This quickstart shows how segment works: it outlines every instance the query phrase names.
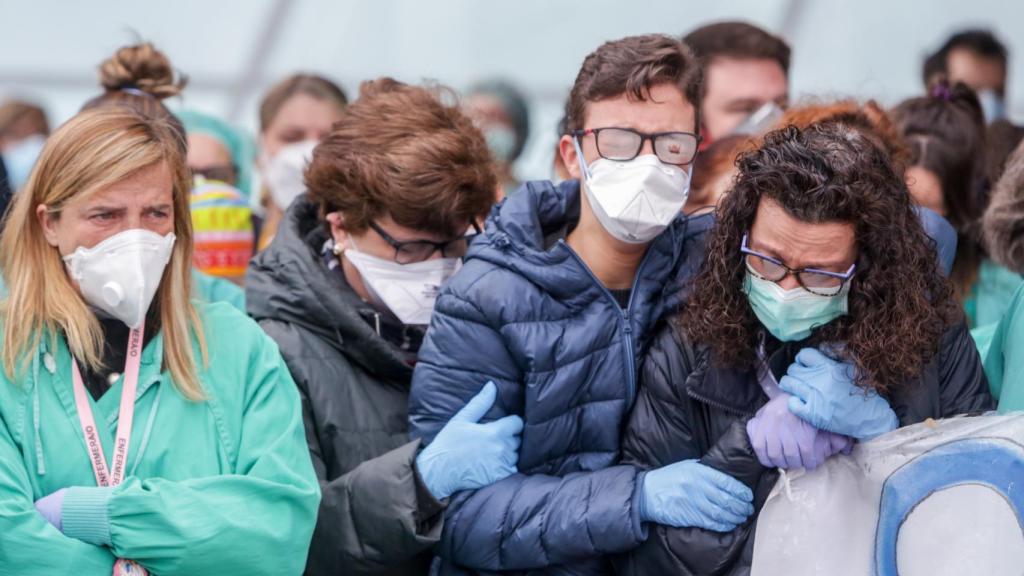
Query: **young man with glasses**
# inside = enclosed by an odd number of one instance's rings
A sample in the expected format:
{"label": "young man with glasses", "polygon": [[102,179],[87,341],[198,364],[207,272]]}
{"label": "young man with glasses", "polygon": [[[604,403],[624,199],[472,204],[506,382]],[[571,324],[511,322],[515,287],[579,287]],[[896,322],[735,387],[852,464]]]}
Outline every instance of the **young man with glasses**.
{"label": "young man with glasses", "polygon": [[[718,209],[719,220],[708,241],[707,263],[697,278],[686,310],[657,334],[644,361],[638,396],[623,437],[623,461],[645,469],[680,461],[696,461],[739,480],[751,489],[759,511],[778,477],[775,469],[814,468],[833,455],[900,426],[994,407],[979,358],[947,281],[937,267],[935,250],[913,208],[903,178],[875,136],[840,120],[827,120],[799,129],[791,126],[768,134],[759,148],[739,156],[737,181]],[[616,561],[619,574],[749,574],[757,515],[726,534],[663,526],[653,527],[646,543]]]}
{"label": "young man with glasses", "polygon": [[559,153],[575,179],[556,186],[549,182],[529,182],[493,210],[482,235],[470,248],[461,272],[442,290],[415,372],[410,404],[412,434],[428,440],[490,380],[498,385],[498,399],[488,418],[519,414],[525,422],[517,474],[486,487],[452,496],[435,565],[439,574],[514,572],[601,575],[612,571],[608,555],[629,551],[645,540],[649,523],[728,530],[743,522],[752,511],[750,490],[737,481],[697,463],[676,463],[646,474],[635,467],[619,465],[621,429],[636,394],[638,362],[656,325],[679,307],[685,297],[684,286],[701,264],[704,237],[712,217],[688,219],[681,214],[698,145],[699,70],[688,49],[675,38],[650,34],[606,43],[585,59],[566,106],[567,129]]}
{"label": "young man with glasses", "polygon": [[521,420],[515,416],[486,424],[476,423],[494,402],[495,388],[487,385],[441,432],[433,445],[425,449],[407,434],[408,393],[416,357],[440,286],[457,270],[478,224],[491,206],[495,184],[485,140],[468,118],[433,91],[384,78],[363,84],[359,99],[341,113],[340,119],[316,149],[305,175],[308,194],[292,203],[272,244],[252,262],[247,280],[248,311],[278,344],[302,397],[307,440],[323,496],[305,574],[314,575],[369,573],[388,575],[425,574],[445,524],[443,511],[448,497],[458,490],[481,487],[514,473]]}

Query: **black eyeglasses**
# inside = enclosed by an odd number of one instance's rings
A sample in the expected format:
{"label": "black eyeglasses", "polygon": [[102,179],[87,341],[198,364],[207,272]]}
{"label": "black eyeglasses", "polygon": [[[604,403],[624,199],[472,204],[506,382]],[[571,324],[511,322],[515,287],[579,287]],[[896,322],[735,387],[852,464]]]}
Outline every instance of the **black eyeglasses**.
{"label": "black eyeglasses", "polygon": [[427,240],[398,241],[391,236],[376,223],[372,222],[368,225],[391,246],[395,249],[394,261],[400,264],[411,264],[426,261],[438,251],[446,258],[461,258],[466,255],[469,245],[474,238],[482,232],[479,227],[474,221],[471,226],[475,232],[471,234],[467,234],[445,242],[435,242]]}
{"label": "black eyeglasses", "polygon": [[655,154],[662,163],[677,165],[688,165],[695,159],[701,139],[699,135],[687,132],[678,132],[644,133],[628,128],[605,127],[596,129],[575,130],[572,134],[578,138],[591,134],[595,135],[595,143],[599,155],[603,158],[615,161],[628,161],[637,157],[646,141],[650,140]]}
{"label": "black eyeglasses", "polygon": [[745,256],[747,268],[753,274],[763,279],[778,283],[791,274],[795,276],[803,289],[814,294],[822,296],[834,296],[840,293],[845,283],[851,279],[857,265],[853,263],[845,273],[839,273],[809,268],[792,269],[777,259],[751,250],[748,246],[748,235],[744,235],[742,241],[740,249]]}

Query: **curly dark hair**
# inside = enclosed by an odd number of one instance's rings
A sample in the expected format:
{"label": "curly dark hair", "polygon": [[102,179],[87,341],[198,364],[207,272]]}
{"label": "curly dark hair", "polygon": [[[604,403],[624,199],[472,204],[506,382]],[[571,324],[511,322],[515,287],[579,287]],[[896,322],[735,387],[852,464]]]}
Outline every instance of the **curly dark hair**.
{"label": "curly dark hair", "polygon": [[719,364],[744,370],[754,367],[760,325],[741,289],[747,271],[740,250],[742,236],[750,230],[762,197],[771,198],[796,219],[809,223],[846,222],[854,225],[858,251],[857,272],[851,281],[848,314],[814,331],[809,344],[841,343],[838,353],[857,366],[857,385],[885,393],[911,382],[936,353],[943,331],[962,317],[948,281],[940,274],[934,242],[927,236],[912,205],[909,190],[877,137],[845,122],[828,119],[801,129],[791,125],[767,134],[758,148],[742,154],[737,161],[739,174],[733,188],[718,207],[718,222],[710,236],[706,260],[695,282],[693,295],[678,321],[692,341],[708,345]]}

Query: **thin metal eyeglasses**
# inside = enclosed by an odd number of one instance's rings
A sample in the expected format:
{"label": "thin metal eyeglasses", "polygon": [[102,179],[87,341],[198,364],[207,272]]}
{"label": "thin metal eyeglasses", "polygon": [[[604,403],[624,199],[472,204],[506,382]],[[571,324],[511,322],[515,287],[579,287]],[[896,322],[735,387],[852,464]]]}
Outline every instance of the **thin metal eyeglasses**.
{"label": "thin metal eyeglasses", "polygon": [[794,275],[803,289],[813,294],[824,296],[834,296],[839,294],[844,286],[853,276],[857,265],[853,263],[845,273],[839,273],[811,268],[792,269],[778,259],[751,250],[748,245],[748,235],[744,234],[740,249],[745,256],[746,266],[751,273],[760,278],[777,284],[790,275]]}

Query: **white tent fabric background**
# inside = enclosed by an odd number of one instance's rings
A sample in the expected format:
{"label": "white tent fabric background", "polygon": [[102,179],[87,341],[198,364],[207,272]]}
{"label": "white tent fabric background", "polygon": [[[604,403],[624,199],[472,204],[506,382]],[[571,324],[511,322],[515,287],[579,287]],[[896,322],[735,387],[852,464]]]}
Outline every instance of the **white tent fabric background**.
{"label": "white tent fabric background", "polygon": [[889,105],[920,91],[920,63],[949,33],[972,25],[992,28],[1012,50],[1008,107],[1017,121],[1024,117],[1024,46],[1020,33],[1024,20],[1024,4],[999,0],[939,0],[935,1],[839,0],[689,0],[523,0],[501,2],[478,0],[176,0],[167,2],[116,0],[65,1],[55,0],[0,0],[0,98],[17,95],[37,100],[46,106],[55,124],[69,118],[87,98],[97,93],[96,65],[120,46],[141,38],[155,42],[192,81],[180,105],[222,115],[251,130],[256,127],[256,110],[261,93],[276,80],[296,70],[317,71],[337,80],[353,95],[360,80],[386,74],[412,82],[428,78],[461,89],[484,77],[504,76],[518,83],[533,102],[533,136],[519,168],[521,177],[547,177],[562,103],[584,56],[605,40],[651,31],[679,35],[701,24],[723,19],[745,19],[784,35],[793,46],[792,93],[796,99],[809,95],[845,95],[876,98]]}

